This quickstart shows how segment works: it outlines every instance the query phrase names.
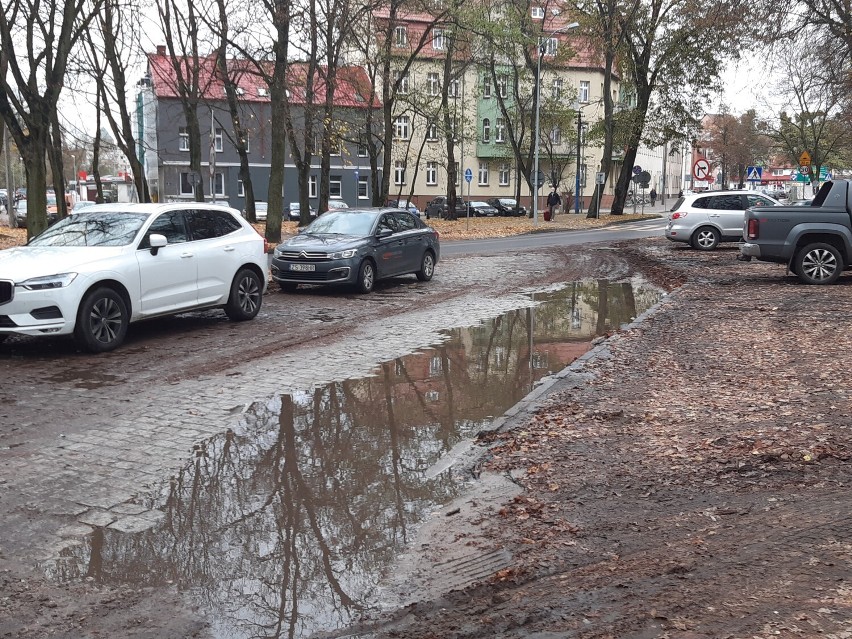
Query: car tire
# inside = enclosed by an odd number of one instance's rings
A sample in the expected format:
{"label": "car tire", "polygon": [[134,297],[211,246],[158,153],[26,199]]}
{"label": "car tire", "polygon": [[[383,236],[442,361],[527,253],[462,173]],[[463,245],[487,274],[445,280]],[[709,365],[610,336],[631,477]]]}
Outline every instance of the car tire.
{"label": "car tire", "polygon": [[282,292],[287,293],[292,293],[297,290],[298,284],[290,282],[279,282],[279,287]]}
{"label": "car tire", "polygon": [[421,268],[416,273],[417,280],[425,282],[432,279],[434,273],[435,261],[434,255],[431,250],[426,250],[421,261]]}
{"label": "car tire", "polygon": [[113,289],[105,286],[94,289],[87,293],[79,306],[74,334],[75,339],[82,348],[91,353],[101,353],[111,351],[121,345],[125,338],[129,322],[129,314],[127,306],[122,296]]}
{"label": "car tire", "polygon": [[367,259],[362,262],[359,268],[358,279],[356,283],[357,291],[363,294],[368,294],[372,292],[375,284],[376,275],[375,266],[372,261]]}
{"label": "car tire", "polygon": [[839,277],[844,268],[843,258],[839,250],[830,244],[822,243],[814,243],[804,247],[798,252],[794,261],[794,271],[802,283],[820,285],[834,283]]}
{"label": "car tire", "polygon": [[258,314],[262,303],[263,287],[260,278],[255,271],[249,268],[242,268],[237,273],[232,282],[229,298],[224,310],[227,316],[233,321],[244,321],[252,319]]}
{"label": "car tire", "polygon": [[706,251],[714,250],[718,245],[721,240],[721,236],[718,230],[712,227],[707,226],[696,229],[691,238],[691,244],[694,249]]}

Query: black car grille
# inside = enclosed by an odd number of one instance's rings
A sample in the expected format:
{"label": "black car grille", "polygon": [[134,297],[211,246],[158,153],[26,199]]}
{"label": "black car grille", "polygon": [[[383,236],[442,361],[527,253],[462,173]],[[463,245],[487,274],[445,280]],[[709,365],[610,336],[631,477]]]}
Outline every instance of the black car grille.
{"label": "black car grille", "polygon": [[14,293],[14,284],[12,281],[4,280],[0,280],[0,304],[8,303],[13,299]]}
{"label": "black car grille", "polygon": [[291,272],[287,271],[285,278],[289,281],[320,282],[331,281],[340,279],[341,275],[340,271],[322,272]]}
{"label": "black car grille", "polygon": [[18,325],[6,315],[0,315],[0,328],[12,328]]}
{"label": "black car grille", "polygon": [[304,262],[305,261],[311,262],[324,261],[328,259],[326,252],[287,251],[283,251],[278,255],[283,259],[287,259],[287,260]]}

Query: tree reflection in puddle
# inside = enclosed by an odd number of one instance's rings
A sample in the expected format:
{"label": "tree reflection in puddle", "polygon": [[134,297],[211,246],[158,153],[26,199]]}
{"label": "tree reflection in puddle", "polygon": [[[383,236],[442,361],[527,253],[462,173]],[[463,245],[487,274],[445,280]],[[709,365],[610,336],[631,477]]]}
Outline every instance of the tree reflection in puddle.
{"label": "tree reflection in puddle", "polygon": [[145,505],[165,511],[165,520],[154,529],[132,535],[101,528],[46,568],[59,581],[88,576],[102,582],[177,588],[204,610],[217,637],[301,637],[347,625],[359,611],[372,605],[380,577],[421,520],[457,495],[466,479],[451,472],[429,473],[429,469],[458,442],[471,436],[526,395],[540,378],[560,370],[588,350],[592,338],[619,327],[658,301],[660,292],[623,283],[588,281],[534,297],[535,306],[512,311],[474,327],[450,331],[443,345],[382,364],[371,377],[333,383],[310,391],[256,402],[242,415],[236,428],[199,446],[194,460],[172,478],[159,496],[150,497]]}

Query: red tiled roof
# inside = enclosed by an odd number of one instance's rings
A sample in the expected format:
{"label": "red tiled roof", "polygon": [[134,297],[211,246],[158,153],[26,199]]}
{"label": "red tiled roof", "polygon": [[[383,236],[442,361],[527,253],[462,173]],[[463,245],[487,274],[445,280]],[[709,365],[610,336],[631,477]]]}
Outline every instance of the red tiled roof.
{"label": "red tiled roof", "polygon": [[[335,106],[362,108],[369,107],[371,82],[363,67],[347,66],[338,68],[334,102]],[[228,59],[229,72],[236,81],[241,100],[248,102],[270,102],[269,90],[264,78],[249,60]],[[170,56],[161,52],[148,54],[148,66],[154,92],[159,98],[178,98],[177,75]],[[203,100],[223,100],[225,95],[223,84],[217,71],[214,56],[198,58],[200,92]],[[288,81],[291,102],[295,104],[306,104],[304,89],[308,66],[305,62],[293,62],[288,67]],[[323,104],[326,96],[326,85],[323,77],[325,66],[318,68],[314,85],[313,104]],[[182,74],[186,79],[192,58],[178,58],[178,63],[185,69]],[[263,73],[271,76],[273,63],[264,63]],[[373,107],[379,108],[378,100],[373,100]]]}

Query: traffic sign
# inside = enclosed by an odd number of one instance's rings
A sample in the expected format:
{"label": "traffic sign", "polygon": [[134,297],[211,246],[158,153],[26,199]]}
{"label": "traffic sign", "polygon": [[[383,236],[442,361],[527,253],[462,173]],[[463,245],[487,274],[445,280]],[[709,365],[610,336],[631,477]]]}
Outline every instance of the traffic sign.
{"label": "traffic sign", "polygon": [[757,182],[762,180],[762,166],[747,166],[747,181]]}
{"label": "traffic sign", "polygon": [[601,184],[601,185],[606,183],[606,173],[602,172],[598,172],[597,174],[596,172],[596,184]]}
{"label": "traffic sign", "polygon": [[704,158],[698,158],[693,165],[692,173],[696,180],[707,180],[710,175],[710,166],[708,161]]}
{"label": "traffic sign", "polygon": [[809,151],[804,150],[799,157],[799,164],[803,166],[810,166],[812,162],[811,155],[810,157]]}
{"label": "traffic sign", "polygon": [[639,165],[635,165],[632,170],[633,174],[636,175],[640,174],[642,171],[642,167]]}
{"label": "traffic sign", "polygon": [[471,168],[467,168],[464,173],[464,175],[466,182],[470,183],[472,181],[473,175]]}
{"label": "traffic sign", "polygon": [[808,175],[810,172],[810,165],[806,165],[804,164],[799,167],[799,172],[804,175]]}

